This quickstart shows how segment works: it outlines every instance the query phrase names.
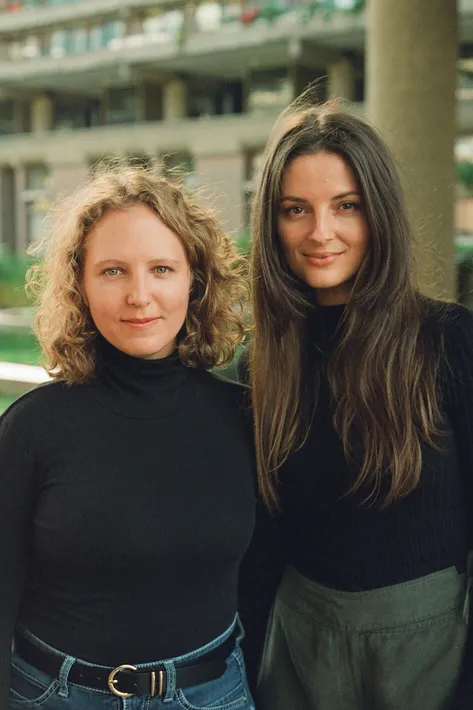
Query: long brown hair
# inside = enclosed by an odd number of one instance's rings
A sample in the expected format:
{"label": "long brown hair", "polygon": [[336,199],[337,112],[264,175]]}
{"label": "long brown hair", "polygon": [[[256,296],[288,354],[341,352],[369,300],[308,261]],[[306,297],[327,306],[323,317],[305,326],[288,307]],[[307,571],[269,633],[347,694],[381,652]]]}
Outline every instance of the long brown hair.
{"label": "long brown hair", "polygon": [[440,348],[432,343],[430,331],[425,326],[426,309],[436,305],[423,297],[415,286],[412,251],[412,234],[396,164],[385,142],[367,122],[333,104],[304,107],[299,102],[284,112],[269,139],[253,210],[252,297],[254,327],[250,353],[250,380],[255,421],[256,446],[261,495],[270,509],[278,508],[277,472],[292,451],[304,444],[316,404],[320,370],[307,360],[307,349],[304,345],[308,314],[312,308],[307,286],[292,274],[284,259],[277,232],[277,220],[284,170],[296,157],[324,152],[339,155],[352,170],[361,191],[370,233],[370,250],[356,277],[350,300],[344,311],[341,336],[326,369],[334,407],[334,425],[342,441],[347,460],[356,462],[358,473],[350,490],[367,490],[366,500],[373,501],[381,496],[384,506],[410,493],[419,483],[422,461],[422,441],[436,447],[439,417],[436,387]]}

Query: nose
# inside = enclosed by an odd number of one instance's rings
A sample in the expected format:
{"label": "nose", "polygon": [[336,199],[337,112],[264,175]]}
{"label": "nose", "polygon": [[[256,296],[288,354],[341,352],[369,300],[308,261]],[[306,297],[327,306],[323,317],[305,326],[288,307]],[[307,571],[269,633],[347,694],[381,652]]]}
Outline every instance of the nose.
{"label": "nose", "polygon": [[322,209],[314,213],[312,229],[309,235],[310,240],[318,244],[325,244],[331,241],[334,237],[331,221],[331,216],[329,210]]}
{"label": "nose", "polygon": [[145,276],[136,275],[132,277],[126,299],[128,305],[132,305],[138,307],[143,307],[148,305],[151,301],[151,296]]}

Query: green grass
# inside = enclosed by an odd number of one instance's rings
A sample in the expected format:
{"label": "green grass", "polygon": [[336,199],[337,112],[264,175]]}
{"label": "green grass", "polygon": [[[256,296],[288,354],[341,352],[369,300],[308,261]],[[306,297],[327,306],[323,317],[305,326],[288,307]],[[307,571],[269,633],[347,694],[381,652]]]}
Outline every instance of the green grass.
{"label": "green grass", "polygon": [[28,329],[10,328],[2,327],[0,330],[0,361],[26,364],[37,365],[41,354],[37,341],[33,333]]}
{"label": "green grass", "polygon": [[0,415],[15,399],[15,397],[9,397],[0,395]]}

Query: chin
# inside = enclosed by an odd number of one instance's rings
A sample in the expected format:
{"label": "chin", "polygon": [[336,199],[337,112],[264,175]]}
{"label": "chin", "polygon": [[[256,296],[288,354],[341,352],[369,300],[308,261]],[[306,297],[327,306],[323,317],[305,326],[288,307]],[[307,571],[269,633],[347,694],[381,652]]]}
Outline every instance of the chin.
{"label": "chin", "polygon": [[139,358],[148,359],[156,357],[156,353],[159,353],[164,347],[164,350],[166,346],[162,344],[154,345],[145,345],[144,343],[140,345],[125,343],[124,342],[123,346],[116,346],[126,354],[132,357]]}
{"label": "chin", "polygon": [[333,289],[338,287],[344,282],[337,279],[330,280],[313,278],[307,278],[309,279],[304,279],[307,285],[312,289],[322,290],[329,289]]}

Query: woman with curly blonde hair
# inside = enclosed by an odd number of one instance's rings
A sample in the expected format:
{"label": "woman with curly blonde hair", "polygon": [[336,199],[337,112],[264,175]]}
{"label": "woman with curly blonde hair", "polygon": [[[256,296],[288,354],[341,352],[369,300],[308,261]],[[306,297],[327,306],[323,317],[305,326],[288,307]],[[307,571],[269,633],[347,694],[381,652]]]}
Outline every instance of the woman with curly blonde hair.
{"label": "woman with curly blonde hair", "polygon": [[207,371],[230,361],[243,335],[241,309],[246,290],[242,265],[234,247],[211,214],[178,186],[149,170],[121,165],[99,171],[73,195],[58,202],[42,262],[30,274],[30,286],[38,297],[36,330],[52,381],[17,400],[0,419],[0,604],[0,707],[86,710],[156,708],[166,703],[168,710],[252,707],[240,646],[241,630],[236,613],[238,565],[251,539],[254,520],[254,482],[251,437],[243,417],[241,388]]}

